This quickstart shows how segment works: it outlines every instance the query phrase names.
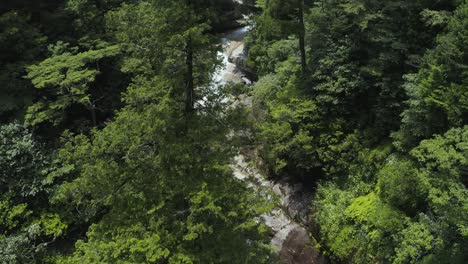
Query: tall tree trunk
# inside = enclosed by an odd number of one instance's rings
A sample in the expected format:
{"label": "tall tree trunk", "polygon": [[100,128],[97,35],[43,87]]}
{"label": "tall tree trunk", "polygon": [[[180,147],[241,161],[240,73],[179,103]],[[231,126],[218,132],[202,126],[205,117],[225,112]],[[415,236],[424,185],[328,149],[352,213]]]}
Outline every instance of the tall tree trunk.
{"label": "tall tree trunk", "polygon": [[93,127],[96,127],[97,125],[96,109],[93,107],[91,108],[90,109],[91,115]]}
{"label": "tall tree trunk", "polygon": [[307,69],[306,55],[305,44],[305,34],[304,13],[304,0],[296,0],[298,1],[299,15],[299,32],[298,36],[299,40],[299,46],[301,58],[301,64],[302,74],[305,74]]}
{"label": "tall tree trunk", "polygon": [[87,106],[88,110],[89,109],[91,116],[92,123],[93,127],[96,127],[97,125],[96,108],[96,105],[92,101],[88,99]]}
{"label": "tall tree trunk", "polygon": [[187,72],[186,81],[185,102],[185,109],[186,113],[192,112],[194,107],[194,88],[193,67],[193,45],[192,40],[190,35],[187,42],[186,53],[186,62]]}

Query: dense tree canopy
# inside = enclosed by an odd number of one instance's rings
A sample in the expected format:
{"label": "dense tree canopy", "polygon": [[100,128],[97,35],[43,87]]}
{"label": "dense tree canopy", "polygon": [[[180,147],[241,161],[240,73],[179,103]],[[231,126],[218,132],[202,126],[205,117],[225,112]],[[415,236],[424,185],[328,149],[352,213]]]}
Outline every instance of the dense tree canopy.
{"label": "dense tree canopy", "polygon": [[66,226],[58,210],[51,205],[48,198],[57,187],[57,178],[67,172],[67,166],[61,167],[52,161],[50,154],[45,152],[42,146],[25,127],[13,123],[0,126],[0,169],[1,173],[0,204],[0,228],[3,232],[0,236],[0,262],[5,263],[31,263],[47,254],[47,246],[58,238],[64,233]]}
{"label": "dense tree canopy", "polygon": [[262,1],[263,12],[249,38],[250,50],[245,65],[255,68],[261,77],[254,87],[254,111],[257,121],[257,136],[261,155],[270,173],[279,177],[284,174],[319,183],[313,203],[314,218],[320,228],[320,239],[333,260],[350,263],[462,263],[466,258],[467,173],[466,169],[467,145],[466,73],[467,69],[466,44],[467,2],[461,1],[324,1],[306,3],[306,30],[307,72],[304,76],[300,71],[301,52],[295,41],[299,36],[284,28],[277,18],[290,19],[288,5],[279,1]]}
{"label": "dense tree canopy", "polygon": [[[312,193],[306,205],[311,213],[304,223],[321,253],[332,263],[465,263],[468,258],[468,4],[467,0],[243,0],[63,0],[3,1],[0,6],[0,263],[275,263],[283,257],[273,249],[272,232],[262,221],[272,209],[290,210],[273,199],[284,182],[300,183]],[[257,165],[275,187],[274,193],[261,182],[234,178],[235,155],[248,153],[253,157],[247,168]],[[224,60],[236,64],[239,78],[255,80],[253,86],[215,83]],[[245,24],[248,32],[243,42],[234,41],[234,52],[220,34]],[[300,221],[285,215],[286,221]]]}

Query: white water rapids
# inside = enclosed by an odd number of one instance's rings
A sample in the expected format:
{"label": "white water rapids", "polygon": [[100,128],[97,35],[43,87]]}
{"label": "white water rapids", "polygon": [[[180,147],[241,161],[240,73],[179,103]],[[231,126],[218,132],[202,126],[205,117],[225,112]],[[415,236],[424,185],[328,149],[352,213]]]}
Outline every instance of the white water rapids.
{"label": "white water rapids", "polygon": [[248,25],[235,30],[231,31],[224,35],[221,39],[222,51],[219,52],[218,55],[222,60],[222,64],[215,73],[213,77],[213,81],[221,85],[224,85],[230,82],[236,83],[241,82],[242,74],[240,70],[238,70],[236,65],[230,59],[237,57],[242,56],[244,51],[244,45],[243,38],[249,29]]}

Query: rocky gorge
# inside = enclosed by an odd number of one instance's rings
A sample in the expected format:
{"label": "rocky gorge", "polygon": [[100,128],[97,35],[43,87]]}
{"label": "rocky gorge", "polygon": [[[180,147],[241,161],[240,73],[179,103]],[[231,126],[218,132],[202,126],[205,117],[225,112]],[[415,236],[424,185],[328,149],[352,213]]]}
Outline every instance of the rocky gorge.
{"label": "rocky gorge", "polygon": [[[279,254],[282,263],[291,264],[297,263],[310,264],[318,264],[327,263],[326,258],[322,255],[314,238],[310,233],[310,229],[313,225],[310,220],[310,205],[312,198],[312,193],[302,182],[287,177],[277,181],[268,178],[256,166],[259,160],[256,150],[250,146],[241,147],[239,155],[235,157],[231,167],[234,172],[234,176],[258,192],[264,193],[268,200],[273,201],[276,205],[274,209],[267,213],[263,214],[259,220],[271,229],[271,244]],[[232,83],[243,83],[249,85],[253,82],[249,79],[251,72],[242,65],[246,55],[246,49],[244,41],[244,37],[248,32],[251,26],[245,25],[224,33],[221,38],[222,50],[219,55],[222,59],[222,65],[213,77],[213,81],[222,85]],[[238,103],[247,108],[252,108],[252,98],[247,95],[242,95]],[[243,130],[236,133],[249,133]]]}

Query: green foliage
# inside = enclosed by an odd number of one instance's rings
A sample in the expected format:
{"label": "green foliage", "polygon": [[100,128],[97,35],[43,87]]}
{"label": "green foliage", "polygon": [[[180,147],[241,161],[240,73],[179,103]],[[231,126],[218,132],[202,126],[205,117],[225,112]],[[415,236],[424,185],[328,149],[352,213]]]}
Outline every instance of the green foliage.
{"label": "green foliage", "polygon": [[[70,140],[62,151],[61,156],[65,164],[73,165],[78,176],[75,180],[63,185],[55,200],[70,204],[67,208],[82,208],[77,218],[92,219],[94,215],[104,214],[101,220],[94,224],[87,234],[87,241],[77,242],[73,255],[62,260],[65,264],[86,261],[107,263],[126,260],[132,263],[166,261],[177,264],[182,258],[188,263],[232,263],[236,261],[243,263],[247,260],[257,263],[269,263],[266,229],[255,222],[254,218],[268,209],[259,197],[252,193],[232,176],[228,164],[231,151],[229,141],[226,137],[229,127],[219,126],[219,122],[229,124],[229,116],[211,115],[202,114],[186,119],[181,105],[176,103],[167,86],[171,81],[156,78],[150,81],[135,83],[124,98],[127,105],[117,116],[115,120],[100,131],[95,131],[90,139],[83,136],[78,136]],[[104,253],[97,256],[95,251]],[[143,106],[141,100],[147,101]]]}
{"label": "green foliage", "polygon": [[22,77],[25,75],[25,67],[30,63],[38,59],[44,49],[46,38],[40,33],[38,29],[28,23],[28,17],[20,14],[16,11],[11,11],[0,15],[0,44],[2,51],[0,55],[0,115],[6,117],[21,117],[21,112],[23,108],[31,103],[33,93],[31,85]]}
{"label": "green foliage", "polygon": [[269,46],[274,46],[276,42],[294,36],[298,42],[293,52],[299,54],[302,73],[305,73],[307,64],[305,41],[305,29],[304,16],[306,7],[303,0],[273,0],[269,1],[258,1],[257,5],[262,9],[262,14],[255,19],[255,27],[251,34],[251,39],[246,41],[250,47],[245,65],[251,68],[261,75],[266,74],[274,70],[275,61],[269,61],[264,57],[269,56],[276,61],[276,57],[268,53]]}
{"label": "green foliage", "polygon": [[[423,142],[411,152],[411,158],[389,158],[384,167],[377,173],[378,183],[375,187],[377,191],[364,196],[353,195],[360,188],[351,185],[342,190],[330,186],[320,187],[316,206],[320,209],[317,217],[327,244],[335,257],[351,260],[356,263],[374,262],[379,260],[394,263],[438,263],[445,258],[451,259],[453,263],[462,263],[467,254],[460,249],[466,246],[467,206],[468,192],[464,183],[466,176],[465,170],[468,159],[466,146],[467,142],[467,127],[450,130],[444,135]],[[335,198],[345,196],[347,200]],[[338,215],[343,209],[345,214]],[[335,203],[332,199],[338,199]]]}
{"label": "green foliage", "polygon": [[[306,170],[314,168],[316,160],[311,160],[311,155],[316,154],[315,150],[312,146],[316,140],[311,133],[311,130],[317,126],[310,122],[318,117],[317,108],[314,103],[306,100],[300,92],[295,87],[298,83],[299,70],[292,60],[287,60],[276,65],[278,73],[274,76],[268,75],[261,79],[256,84],[254,88],[254,109],[258,122],[259,137],[258,139],[263,147],[261,151],[262,158],[266,161],[269,168],[272,173],[279,173],[287,167]],[[289,164],[286,161],[288,158]]]}
{"label": "green foliage", "polygon": [[[280,5],[278,1],[269,1],[264,3],[264,10],[248,41],[249,55],[245,63],[259,73],[261,77],[255,88],[257,105],[255,111],[259,117],[260,138],[264,151],[263,156],[272,171],[290,173],[302,175],[319,170],[336,175],[346,173],[348,163],[341,158],[354,155],[361,147],[352,148],[347,140],[356,130],[363,131],[357,136],[363,143],[364,148],[370,148],[387,140],[388,135],[394,130],[398,128],[405,95],[401,86],[404,74],[413,70],[410,66],[412,60],[419,57],[425,47],[421,43],[428,43],[436,30],[427,28],[419,19],[419,13],[429,8],[429,3],[422,1],[396,3],[392,1],[369,2],[356,0],[332,2],[328,1],[315,1],[305,13],[308,60],[307,75],[299,74],[297,67],[297,49],[287,37],[292,32],[285,30],[285,35],[268,36],[264,34],[273,34],[277,28],[273,22],[291,18],[295,13],[288,9],[288,5]],[[445,8],[449,5],[445,3],[430,8]],[[305,117],[301,119],[288,118],[296,115]],[[269,22],[268,18],[276,18]],[[298,106],[306,107],[298,110]],[[289,71],[284,67],[291,67]]]}
{"label": "green foliage", "polygon": [[[111,233],[101,234],[92,227],[88,234],[91,238],[91,242],[85,242],[81,240],[76,243],[77,252],[73,258],[60,260],[56,263],[75,263],[79,262],[94,263],[112,263],[118,260],[125,260],[125,263],[156,263],[162,259],[166,258],[169,254],[168,250],[161,247],[159,243],[161,239],[158,235],[144,232],[143,234],[144,227],[140,226],[133,226],[131,227],[124,227]],[[95,236],[102,237],[110,236],[110,240],[105,240],[95,241]]]}
{"label": "green foliage", "polygon": [[401,236],[402,242],[400,246],[396,248],[396,255],[394,263],[417,263],[425,253],[430,251],[434,247],[439,247],[443,242],[441,238],[433,235],[434,231],[434,228],[437,228],[436,224],[430,218],[423,214],[421,214],[419,221],[415,222],[411,222],[408,227],[401,231]]}
{"label": "green foliage", "polygon": [[401,160],[393,157],[379,172],[378,179],[379,177],[378,188],[380,197],[389,203],[403,211],[407,212],[408,214],[413,215],[422,205],[423,193],[416,188],[418,180],[415,176],[417,172],[414,163],[405,159]]}
{"label": "green foliage", "polygon": [[403,112],[402,117],[403,124],[399,132],[394,134],[397,146],[406,150],[417,145],[420,140],[428,138],[434,134],[443,133],[451,127],[464,125],[467,121],[468,99],[467,89],[468,85],[466,69],[467,65],[467,50],[466,43],[468,39],[468,4],[463,3],[454,13],[448,24],[447,32],[438,37],[437,46],[426,54],[422,68],[415,74],[407,75],[405,87],[410,98],[407,102],[408,108]]}
{"label": "green foliage", "polygon": [[30,81],[24,78],[27,66],[37,63],[45,58],[48,43],[62,39],[72,35],[72,31],[67,22],[69,22],[66,12],[61,9],[66,1],[42,0],[33,1],[21,0],[4,0],[0,6],[0,66],[0,122],[5,123],[15,120],[23,120],[26,108],[34,101],[36,95]]}
{"label": "green foliage", "polygon": [[14,235],[6,237],[4,235],[0,235],[0,261],[7,264],[26,263],[34,263],[33,260],[35,252],[35,248],[30,244],[30,239],[24,234],[17,234],[19,235]]}
{"label": "green foliage", "polygon": [[12,123],[0,127],[0,174],[1,178],[0,191],[0,229],[3,233],[0,237],[0,263],[38,263],[46,253],[47,246],[61,236],[67,228],[60,215],[49,211],[54,209],[48,203],[47,196],[54,191],[55,178],[67,169],[57,169],[43,149],[42,145],[36,142],[29,131],[17,124]]}
{"label": "green foliage", "polygon": [[48,157],[43,152],[40,145],[34,140],[30,132],[23,127],[14,123],[1,126],[0,133],[0,169],[1,193],[11,193],[19,197],[27,197],[34,196],[44,190],[42,181],[45,177],[46,169],[49,164]]}
{"label": "green foliage", "polygon": [[[288,20],[290,12],[288,5],[275,5],[282,1],[262,1],[263,14],[256,20],[257,24],[248,40],[250,47],[246,64],[258,72],[260,77],[254,88],[254,111],[260,152],[269,170],[276,175],[291,174],[303,179],[309,177],[319,178],[321,172],[327,177],[320,181],[313,204],[315,219],[320,227],[321,243],[331,258],[344,263],[438,263],[447,258],[458,264],[466,257],[462,249],[466,243],[466,209],[462,204],[466,203],[466,152],[464,139],[467,111],[465,106],[466,80],[466,3],[449,1],[379,1],[342,0],[336,1],[315,1],[306,12],[306,40],[309,66],[305,75],[298,74],[297,50],[290,44],[289,33],[280,20]],[[394,143],[388,136],[400,127],[402,121],[402,127],[393,135]]]}
{"label": "green foliage", "polygon": [[[371,1],[365,0],[252,0],[244,2],[258,12],[246,41],[247,57],[243,63],[260,77],[251,90],[242,84],[213,88],[212,76],[219,63],[217,42],[213,32],[237,23],[226,19],[240,17],[233,1],[193,0],[124,0],[9,1],[0,5],[0,119],[4,123],[14,118],[23,119],[23,111],[27,108],[26,123],[36,134],[47,135],[49,141],[43,144],[26,128],[13,122],[0,128],[0,263],[276,263],[270,247],[269,229],[258,223],[259,216],[271,209],[272,205],[232,176],[230,165],[242,136],[235,132],[251,120],[245,113],[252,113],[255,119],[252,131],[268,172],[273,176],[292,175],[309,183],[317,182],[313,205],[314,219],[319,226],[321,249],[334,261],[343,263],[463,263],[468,257],[468,208],[467,173],[468,169],[467,80],[466,52],[468,3],[460,0]],[[226,100],[226,92],[240,100],[246,92],[253,95],[253,109],[237,109]],[[58,157],[50,153],[49,147],[59,148]],[[55,137],[65,130],[61,142]]]}
{"label": "green foliage", "polygon": [[107,12],[117,8],[124,3],[134,2],[135,1],[111,0],[67,0],[65,6],[66,10],[74,17],[73,25],[76,31],[83,35],[79,42],[92,42],[93,40],[102,38],[105,33],[105,16]]}
{"label": "green foliage", "polygon": [[352,254],[352,258],[358,263],[378,262],[380,260],[390,259],[393,255],[393,246],[395,243],[395,232],[402,228],[406,219],[402,214],[380,200],[378,196],[374,193],[356,198],[345,210],[345,217],[351,221],[352,225],[344,227],[340,232],[336,240],[339,243],[336,245],[332,244],[331,251],[342,246],[348,249],[346,253],[339,250],[337,256],[346,258]]}
{"label": "green foliage", "polygon": [[[158,74],[164,75],[165,78],[172,79],[172,91],[175,96],[181,96],[185,102],[187,112],[192,112],[197,101],[203,98],[210,92],[208,88],[211,74],[215,71],[217,63],[217,50],[212,37],[205,33],[210,29],[210,25],[207,21],[202,19],[212,15],[212,11],[205,1],[193,1],[188,4],[175,1],[158,1],[154,2],[144,2],[133,5],[123,5],[121,9],[109,13],[107,17],[109,27],[118,43],[125,49],[122,71],[137,74],[151,76]],[[134,23],[135,20],[146,23]]]}
{"label": "green foliage", "polygon": [[[208,1],[142,1],[138,3],[126,3],[106,13],[105,24],[109,39],[115,46],[98,47],[89,51],[81,52],[72,50],[58,53],[29,72],[38,88],[62,90],[70,83],[77,87],[76,94],[57,94],[74,103],[82,103],[91,96],[87,92],[95,83],[98,70],[91,64],[107,57],[118,56],[121,70],[132,76],[132,81],[121,97],[125,106],[116,113],[115,118],[100,129],[96,129],[87,134],[65,133],[59,159],[65,168],[70,168],[67,179],[53,195],[51,203],[62,208],[61,215],[69,223],[69,228],[78,228],[86,234],[74,242],[74,249],[70,253],[53,258],[56,263],[72,263],[81,262],[106,263],[273,263],[274,259],[270,248],[267,228],[257,223],[256,219],[271,208],[260,195],[252,192],[242,183],[234,178],[229,165],[233,154],[236,138],[228,137],[230,131],[236,128],[239,116],[237,110],[229,107],[221,100],[223,95],[213,94],[209,82],[217,64],[217,47],[207,32],[210,28],[209,19],[213,13]],[[192,113],[188,114],[184,103],[190,84],[195,92],[194,100],[207,99],[202,108],[196,104]],[[51,215],[48,222],[40,224],[50,234],[58,234],[61,226]],[[79,8],[84,7],[81,2],[73,1]],[[67,65],[65,75],[61,65]],[[40,74],[32,77],[35,70]],[[47,70],[48,64],[53,70]]]}
{"label": "green foliage", "polygon": [[66,116],[66,110],[76,103],[84,106],[91,111],[92,115],[93,124],[96,125],[96,119],[95,115],[96,107],[96,101],[100,98],[92,98],[89,89],[99,73],[99,61],[105,58],[115,56],[119,53],[119,47],[115,45],[83,52],[79,52],[77,48],[68,48],[68,44],[58,42],[56,46],[51,46],[52,57],[45,60],[37,65],[28,66],[28,73],[27,77],[31,80],[35,88],[43,91],[41,99],[29,108],[26,117],[26,124],[33,126],[45,122],[49,122],[55,125],[61,124]]}
{"label": "green foliage", "polygon": [[[277,65],[287,60],[296,53],[297,49],[293,40],[280,40],[268,45],[268,42],[252,43],[252,45],[249,49],[248,57],[244,63],[246,66],[251,68],[257,71],[260,75],[264,75],[270,73],[275,72]],[[257,37],[256,35],[253,36]],[[258,40],[255,41],[259,42]]]}

